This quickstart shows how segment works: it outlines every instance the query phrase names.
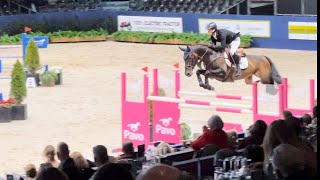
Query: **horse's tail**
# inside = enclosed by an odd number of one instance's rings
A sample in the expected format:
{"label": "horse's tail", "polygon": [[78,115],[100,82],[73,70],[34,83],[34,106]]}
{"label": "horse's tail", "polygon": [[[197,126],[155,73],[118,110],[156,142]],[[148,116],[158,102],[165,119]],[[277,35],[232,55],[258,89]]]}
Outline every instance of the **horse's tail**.
{"label": "horse's tail", "polygon": [[282,84],[282,78],[275,66],[273,62],[272,63],[271,59],[266,56],[264,57],[269,61],[271,68],[271,72],[272,70],[271,75],[271,82],[275,81],[277,84]]}

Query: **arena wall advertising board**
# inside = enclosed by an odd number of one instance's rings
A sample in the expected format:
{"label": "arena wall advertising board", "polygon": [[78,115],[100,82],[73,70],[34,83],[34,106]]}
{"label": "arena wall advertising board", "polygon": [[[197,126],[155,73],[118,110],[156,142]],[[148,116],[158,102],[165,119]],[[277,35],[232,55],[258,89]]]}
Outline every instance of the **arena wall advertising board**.
{"label": "arena wall advertising board", "polygon": [[220,29],[227,29],[234,32],[241,32],[241,34],[248,34],[254,37],[270,38],[271,36],[271,30],[270,21],[266,20],[241,20],[221,19],[205,19],[199,18],[199,33],[207,33],[206,26],[208,24],[211,22],[215,22]]}
{"label": "arena wall advertising board", "polygon": [[182,33],[183,31],[182,18],[168,17],[158,17],[138,16],[118,16],[118,30],[133,31],[157,32],[163,32],[172,33],[170,32]]}
{"label": "arena wall advertising board", "polygon": [[289,39],[306,40],[317,40],[317,22],[293,22],[289,21],[288,24],[288,37]]}

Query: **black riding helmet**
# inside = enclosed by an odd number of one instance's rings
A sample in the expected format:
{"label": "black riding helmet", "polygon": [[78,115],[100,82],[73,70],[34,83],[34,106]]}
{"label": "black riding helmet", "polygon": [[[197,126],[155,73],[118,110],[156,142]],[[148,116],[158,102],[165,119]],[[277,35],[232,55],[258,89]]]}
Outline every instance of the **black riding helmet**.
{"label": "black riding helmet", "polygon": [[217,26],[216,23],[212,22],[210,23],[206,26],[206,29],[208,29],[206,30],[213,29],[217,30]]}

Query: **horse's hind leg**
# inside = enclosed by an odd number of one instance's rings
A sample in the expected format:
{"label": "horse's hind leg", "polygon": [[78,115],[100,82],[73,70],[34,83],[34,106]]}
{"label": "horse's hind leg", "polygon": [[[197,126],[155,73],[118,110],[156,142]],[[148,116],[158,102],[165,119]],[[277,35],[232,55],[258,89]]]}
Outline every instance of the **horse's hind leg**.
{"label": "horse's hind leg", "polygon": [[201,77],[200,76],[200,75],[204,75],[204,74],[206,70],[200,70],[200,69],[196,71],[196,74],[198,79],[199,85],[200,87],[204,87],[205,84],[203,82]]}

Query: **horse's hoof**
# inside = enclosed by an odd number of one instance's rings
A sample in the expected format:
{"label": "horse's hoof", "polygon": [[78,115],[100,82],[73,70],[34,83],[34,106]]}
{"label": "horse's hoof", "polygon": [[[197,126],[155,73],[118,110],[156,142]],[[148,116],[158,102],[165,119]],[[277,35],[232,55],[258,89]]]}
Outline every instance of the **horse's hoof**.
{"label": "horse's hoof", "polygon": [[213,91],[215,91],[215,88],[212,86],[210,86],[210,90]]}
{"label": "horse's hoof", "polygon": [[206,85],[203,83],[199,83],[200,88],[201,87],[204,87]]}

